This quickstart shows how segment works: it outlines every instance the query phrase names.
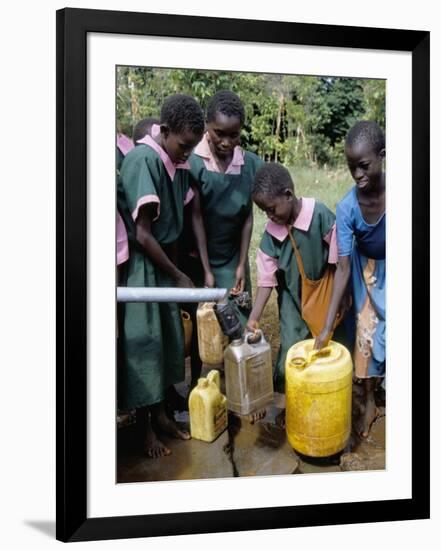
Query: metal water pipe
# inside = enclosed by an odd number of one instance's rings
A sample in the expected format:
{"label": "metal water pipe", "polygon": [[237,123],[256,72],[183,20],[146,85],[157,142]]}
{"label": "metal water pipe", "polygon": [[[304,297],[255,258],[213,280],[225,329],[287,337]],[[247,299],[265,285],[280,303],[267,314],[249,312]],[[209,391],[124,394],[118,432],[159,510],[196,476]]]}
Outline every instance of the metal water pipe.
{"label": "metal water pipe", "polygon": [[173,302],[177,303],[188,302],[219,302],[227,298],[227,289],[223,288],[186,288],[164,287],[117,287],[117,302]]}

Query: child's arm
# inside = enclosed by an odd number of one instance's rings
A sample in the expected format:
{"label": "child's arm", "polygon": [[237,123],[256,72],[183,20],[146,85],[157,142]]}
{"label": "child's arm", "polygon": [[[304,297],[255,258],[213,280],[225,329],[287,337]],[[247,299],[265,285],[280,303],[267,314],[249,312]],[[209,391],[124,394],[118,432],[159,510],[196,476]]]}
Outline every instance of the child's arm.
{"label": "child's arm", "polygon": [[272,287],[258,287],[257,290],[255,302],[254,304],[247,323],[246,329],[254,333],[259,327],[259,322],[272,291]]}
{"label": "child's arm", "polygon": [[204,284],[208,287],[214,287],[215,283],[215,279],[210,267],[207,250],[206,239],[206,235],[201,212],[199,191],[197,190],[196,186],[192,186],[194,194],[192,201],[192,226],[196,241],[200,258],[204,272]]}
{"label": "child's arm", "polygon": [[314,349],[322,349],[328,342],[333,329],[335,320],[348,284],[351,270],[350,261],[350,256],[339,256],[338,263],[334,279],[331,301],[329,306],[325,325],[319,335],[315,338]]}
{"label": "child's arm", "polygon": [[236,278],[235,285],[233,289],[233,293],[238,293],[243,291],[245,286],[246,272],[246,265],[251,237],[253,225],[253,215],[252,210],[249,215],[243,226],[241,234],[240,255],[238,265],[236,269],[235,278]]}
{"label": "child's arm", "polygon": [[170,274],[175,281],[178,287],[190,288],[194,286],[190,278],[177,268],[167,255],[154,237],[151,232],[151,221],[155,216],[156,205],[153,203],[149,203],[142,206],[139,211],[136,221],[136,240],[142,247],[146,255],[162,270]]}
{"label": "child's arm", "polygon": [[256,297],[247,325],[247,330],[253,331],[253,332],[259,328],[259,322],[272,291],[273,287],[277,286],[277,282],[276,275],[278,267],[278,263],[277,259],[267,254],[259,247],[256,254],[257,282],[257,290]]}

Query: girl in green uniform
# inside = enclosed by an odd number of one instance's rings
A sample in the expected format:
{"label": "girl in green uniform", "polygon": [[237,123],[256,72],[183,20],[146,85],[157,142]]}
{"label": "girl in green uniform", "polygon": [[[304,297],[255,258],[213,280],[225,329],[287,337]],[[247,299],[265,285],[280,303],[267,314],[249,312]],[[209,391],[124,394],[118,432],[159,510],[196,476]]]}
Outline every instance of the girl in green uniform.
{"label": "girl in green uniform", "polygon": [[271,163],[263,166],[256,175],[253,190],[253,199],[257,206],[265,212],[269,218],[256,256],[257,272],[257,290],[255,302],[247,324],[248,330],[254,331],[258,328],[260,319],[273,287],[277,287],[280,324],[280,346],[274,376],[275,390],[284,392],[285,376],[285,362],[287,351],[294,344],[311,336],[301,313],[301,279],[289,233],[292,232],[303,261],[305,271],[308,278],[315,280],[321,278],[327,263],[335,263],[337,259],[337,246],[335,232],[335,216],[325,205],[312,198],[296,197],[293,183],[289,171],[279,164]]}
{"label": "girl in green uniform", "polygon": [[[165,99],[160,116],[160,126],[152,126],[152,135],[147,135],[141,140],[141,144],[130,151],[123,162],[118,187],[118,207],[127,228],[130,252],[129,259],[126,265],[124,284],[130,287],[192,287],[194,283],[176,266],[177,240],[182,230],[184,203],[189,201],[194,193],[190,186],[188,157],[203,135],[204,120],[201,108],[192,97],[178,94]],[[118,386],[121,405],[130,409],[137,408],[137,419],[148,417],[146,406],[151,412],[151,424],[147,418],[145,452],[151,458],[170,454],[170,450],[157,437],[161,431],[178,438],[189,439],[189,434],[179,428],[166,414],[164,403],[167,389],[184,379],[184,354],[183,331],[179,308],[176,303],[126,303],[121,332],[124,361],[124,366]]]}
{"label": "girl in green uniform", "polygon": [[[240,307],[233,297],[245,291],[252,292],[249,272],[248,253],[253,224],[251,190],[256,172],[263,162],[254,154],[239,147],[241,130],[245,121],[245,113],[243,105],[238,96],[230,91],[219,91],[212,97],[207,107],[206,122],[206,132],[190,159],[191,171],[200,192],[201,207],[207,240],[207,248],[210,267],[213,274],[215,286],[230,289],[231,293],[230,299],[243,325],[245,325],[249,312],[249,306]],[[200,372],[200,361],[196,355],[192,353],[192,381],[196,382]],[[186,263],[197,263],[189,256]],[[194,267],[189,267],[189,271],[195,271]]]}
{"label": "girl in green uniform", "polygon": [[[245,119],[244,107],[238,96],[230,91],[220,91],[213,96],[207,107],[206,125],[207,131],[190,159],[191,171],[200,191],[201,207],[207,239],[208,255],[216,286],[231,289],[233,295],[245,290],[252,291],[249,275],[248,252],[252,229],[252,206],[251,193],[254,177],[262,162],[255,154],[242,150],[239,145],[241,132]],[[241,320],[245,324],[249,311],[237,308]]]}

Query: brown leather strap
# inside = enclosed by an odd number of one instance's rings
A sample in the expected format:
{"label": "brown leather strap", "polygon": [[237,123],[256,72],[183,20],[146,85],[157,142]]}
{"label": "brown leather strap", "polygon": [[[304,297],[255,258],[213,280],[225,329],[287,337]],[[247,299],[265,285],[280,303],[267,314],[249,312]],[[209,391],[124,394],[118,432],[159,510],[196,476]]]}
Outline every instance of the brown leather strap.
{"label": "brown leather strap", "polygon": [[307,276],[306,276],[301,256],[294,239],[294,237],[291,232],[290,226],[286,226],[296,258],[299,271],[301,276],[303,280],[307,280]]}

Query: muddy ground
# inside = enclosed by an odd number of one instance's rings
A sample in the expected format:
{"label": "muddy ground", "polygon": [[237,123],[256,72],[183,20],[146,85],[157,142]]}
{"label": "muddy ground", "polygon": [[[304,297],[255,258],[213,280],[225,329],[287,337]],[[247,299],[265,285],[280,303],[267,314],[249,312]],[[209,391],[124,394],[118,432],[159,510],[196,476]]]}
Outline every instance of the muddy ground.
{"label": "muddy ground", "polygon": [[[252,426],[246,419],[230,415],[228,430],[212,443],[207,443],[195,440],[182,441],[164,437],[163,441],[172,451],[172,455],[158,459],[149,459],[144,455],[142,434],[137,427],[133,417],[120,419],[118,431],[118,457],[117,482],[122,483],[130,482],[197,479],[299,474],[371,470],[380,470],[385,468],[385,445],[386,407],[384,390],[380,387],[376,396],[380,415],[374,423],[367,439],[361,440],[356,434],[354,428],[346,449],[337,455],[323,459],[315,459],[302,456],[294,451],[287,440],[285,430],[276,425],[276,417],[284,409],[284,394],[275,394],[274,402],[269,408],[265,419]],[[355,426],[360,410],[360,387],[354,384],[353,389],[353,426]],[[176,413],[176,419],[189,430],[188,412]],[[187,381],[178,387],[181,394],[188,392],[188,376]],[[210,370],[204,369],[203,376]]]}

